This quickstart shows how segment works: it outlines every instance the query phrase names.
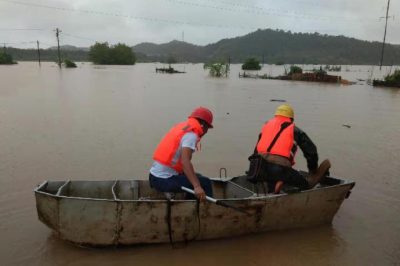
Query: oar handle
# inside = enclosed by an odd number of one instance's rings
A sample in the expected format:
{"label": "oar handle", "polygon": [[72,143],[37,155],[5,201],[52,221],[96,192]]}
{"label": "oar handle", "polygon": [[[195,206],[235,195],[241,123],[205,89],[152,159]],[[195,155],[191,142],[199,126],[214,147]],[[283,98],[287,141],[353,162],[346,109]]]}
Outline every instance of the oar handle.
{"label": "oar handle", "polygon": [[[211,197],[207,196],[206,195],[206,200],[211,202],[217,205],[219,205],[225,207],[230,208],[245,214],[250,215],[249,213],[244,210],[241,209],[234,206],[229,205],[222,201],[220,201]],[[183,186],[181,186],[181,189],[184,191],[192,194],[195,195],[195,194],[194,190],[188,188]]]}
{"label": "oar handle", "polygon": [[[181,188],[182,190],[191,194],[195,195],[195,194],[194,190],[187,188],[188,187],[181,186]],[[217,200],[211,197],[207,196],[206,195],[206,200],[211,202],[213,203],[217,203]]]}

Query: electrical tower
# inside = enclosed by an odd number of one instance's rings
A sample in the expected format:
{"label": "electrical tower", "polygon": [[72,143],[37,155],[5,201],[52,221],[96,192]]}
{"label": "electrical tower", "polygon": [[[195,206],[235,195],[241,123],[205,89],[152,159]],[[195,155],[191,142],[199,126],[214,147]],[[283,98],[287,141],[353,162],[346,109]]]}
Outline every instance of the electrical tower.
{"label": "electrical tower", "polygon": [[385,20],[385,27],[383,40],[381,53],[380,66],[380,70],[381,70],[383,62],[384,50],[386,37],[387,27],[387,22],[389,17],[388,14],[389,10],[390,0],[388,0],[386,13]]}
{"label": "electrical tower", "polygon": [[56,30],[56,34],[58,49],[58,64],[61,69],[61,61],[60,50],[59,37],[60,32],[61,34],[61,29],[60,31],[57,27]]}
{"label": "electrical tower", "polygon": [[41,60],[40,51],[39,42],[37,39],[37,46],[38,60],[39,66],[41,66]]}

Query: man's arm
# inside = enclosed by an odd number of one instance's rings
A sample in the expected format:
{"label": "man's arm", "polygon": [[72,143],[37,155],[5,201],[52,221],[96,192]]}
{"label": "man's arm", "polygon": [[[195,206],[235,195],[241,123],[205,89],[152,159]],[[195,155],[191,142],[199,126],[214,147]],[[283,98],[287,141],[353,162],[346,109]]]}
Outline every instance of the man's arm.
{"label": "man's arm", "polygon": [[195,194],[198,199],[202,201],[204,201],[206,196],[205,192],[201,186],[199,181],[195,173],[194,168],[191,162],[193,150],[190,148],[186,147],[182,147],[181,160],[183,166],[183,170],[185,174],[189,180],[189,182],[193,185]]}
{"label": "man's arm", "polygon": [[307,161],[307,166],[309,171],[311,172],[315,171],[318,167],[318,157],[317,148],[310,138],[308,137],[306,133],[299,128],[295,126],[294,133],[294,138],[298,146],[299,146],[302,151],[304,156]]}

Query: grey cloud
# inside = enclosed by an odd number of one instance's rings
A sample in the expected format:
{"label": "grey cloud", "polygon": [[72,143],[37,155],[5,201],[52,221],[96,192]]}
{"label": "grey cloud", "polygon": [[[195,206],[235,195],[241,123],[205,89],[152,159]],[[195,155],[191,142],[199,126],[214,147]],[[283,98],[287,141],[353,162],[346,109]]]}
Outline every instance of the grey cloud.
{"label": "grey cloud", "polygon": [[[383,36],[384,22],[380,17],[385,15],[387,2],[383,0],[376,1],[354,0],[350,1],[338,0],[325,1],[307,0],[283,0],[279,1],[265,0],[232,1],[228,0],[119,0],[111,1],[79,0],[40,1],[23,0],[27,3],[59,7],[65,10],[15,4],[8,1],[0,0],[0,16],[2,21],[0,29],[25,28],[43,28],[43,31],[8,31],[0,30],[0,42],[10,42],[14,43],[39,40],[45,44],[55,44],[54,28],[59,27],[65,33],[61,39],[63,43],[79,46],[88,46],[93,44],[93,40],[106,41],[110,43],[123,42],[132,45],[146,41],[160,43],[182,38],[182,32],[185,32],[185,41],[200,45],[211,43],[223,39],[245,34],[260,28],[268,28],[288,30],[295,32],[319,32],[323,34],[343,35],[366,40],[381,41]],[[398,19],[389,21],[387,41],[393,43],[400,43],[400,27]],[[390,14],[399,16],[400,6],[399,1],[392,1]],[[20,44],[19,47],[26,47],[30,44]]]}

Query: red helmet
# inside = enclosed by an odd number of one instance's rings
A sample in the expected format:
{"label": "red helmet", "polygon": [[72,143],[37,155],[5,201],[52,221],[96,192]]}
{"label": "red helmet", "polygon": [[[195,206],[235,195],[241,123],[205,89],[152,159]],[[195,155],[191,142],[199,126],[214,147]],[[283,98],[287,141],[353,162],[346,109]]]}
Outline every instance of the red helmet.
{"label": "red helmet", "polygon": [[210,128],[213,128],[212,122],[213,120],[213,116],[212,112],[208,109],[204,107],[199,107],[195,109],[194,109],[189,117],[190,118],[196,118],[200,119],[204,121],[208,124]]}

